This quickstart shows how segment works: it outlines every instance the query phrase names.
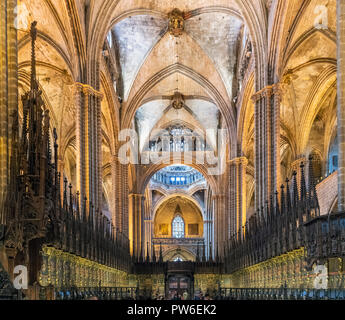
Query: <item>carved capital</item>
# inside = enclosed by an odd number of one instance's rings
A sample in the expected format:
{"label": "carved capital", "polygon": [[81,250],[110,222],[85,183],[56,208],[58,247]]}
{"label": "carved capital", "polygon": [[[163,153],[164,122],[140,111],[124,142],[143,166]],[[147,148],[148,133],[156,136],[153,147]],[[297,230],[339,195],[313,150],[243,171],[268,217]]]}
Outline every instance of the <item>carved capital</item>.
{"label": "carved capital", "polygon": [[103,98],[103,94],[99,91],[95,89],[91,86],[86,84],[81,84],[83,83],[75,82],[73,88],[74,93],[82,93],[87,96],[93,96],[102,100]]}
{"label": "carved capital", "polygon": [[142,194],[130,193],[132,194],[128,194],[130,195],[128,196],[130,200],[133,198],[137,201],[141,201],[145,200],[145,196]]}
{"label": "carved capital", "polygon": [[216,200],[221,200],[225,198],[225,195],[223,194],[215,194],[217,195],[213,195],[212,198],[213,200],[218,201]]}
{"label": "carved capital", "polygon": [[236,158],[235,158],[231,160],[230,159],[230,164],[233,165],[237,166],[241,165],[246,168],[248,164],[248,159],[245,157],[240,157]]}
{"label": "carved capital", "polygon": [[272,94],[272,86],[268,86],[264,88],[255,93],[252,97],[252,101],[255,103],[259,101],[264,98],[269,98]]}
{"label": "carved capital", "polygon": [[255,104],[258,100],[259,101],[264,98],[268,98],[267,99],[273,96],[273,95],[279,97],[281,96],[281,88],[280,83],[275,84],[271,85],[265,87],[257,92],[252,96],[252,100]]}

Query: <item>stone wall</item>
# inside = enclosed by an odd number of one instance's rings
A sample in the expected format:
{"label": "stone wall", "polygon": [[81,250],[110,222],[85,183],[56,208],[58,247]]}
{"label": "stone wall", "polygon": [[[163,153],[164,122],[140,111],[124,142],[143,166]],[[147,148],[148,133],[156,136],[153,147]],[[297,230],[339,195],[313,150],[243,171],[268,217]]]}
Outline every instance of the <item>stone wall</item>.
{"label": "stone wall", "polygon": [[339,173],[335,172],[329,176],[317,185],[316,188],[319,201],[320,209],[320,213],[321,215],[325,215],[329,213],[333,206],[337,197],[338,193],[338,174]]}

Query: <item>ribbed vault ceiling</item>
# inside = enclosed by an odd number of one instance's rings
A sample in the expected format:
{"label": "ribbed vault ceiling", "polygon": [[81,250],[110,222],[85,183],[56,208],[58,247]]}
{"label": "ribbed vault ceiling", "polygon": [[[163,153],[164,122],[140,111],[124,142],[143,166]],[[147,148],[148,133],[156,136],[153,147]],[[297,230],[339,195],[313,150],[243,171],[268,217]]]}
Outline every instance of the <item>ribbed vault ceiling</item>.
{"label": "ribbed vault ceiling", "polygon": [[[133,84],[137,76],[147,59],[155,61],[159,64],[166,62],[175,63],[181,63],[187,66],[193,66],[195,62],[207,69],[218,72],[225,85],[228,94],[231,99],[233,81],[239,37],[243,23],[240,19],[232,15],[222,12],[209,12],[197,15],[190,18],[185,21],[185,35],[176,38],[168,33],[168,18],[146,15],[136,15],[125,18],[116,24],[113,28],[113,32],[118,51],[124,92],[123,98],[127,100]],[[181,85],[188,88],[188,83],[182,83],[185,79],[179,79],[175,76],[170,79],[173,83],[171,90],[177,89],[177,80],[181,80]],[[195,43],[192,47],[188,38],[188,42],[183,39],[186,35],[192,39]],[[165,83],[165,86],[169,87],[170,83]],[[156,46],[158,50],[153,50]],[[192,87],[196,87],[193,83]]]}
{"label": "ribbed vault ceiling", "polygon": [[[214,10],[203,12],[195,9],[192,13],[184,12],[184,31],[179,37],[175,37],[169,33],[169,19],[165,11],[160,14],[141,14],[128,16],[115,24],[112,30],[112,43],[117,51],[118,65],[122,90],[122,98],[125,103],[135,96],[136,92],[142,88],[148,80],[153,78],[162,70],[178,64],[186,67],[198,73],[219,91],[226,101],[231,101],[233,97],[237,58],[243,23],[238,17],[227,12]],[[188,124],[192,127],[206,132],[207,129],[218,129],[220,122],[220,115],[216,102],[212,101],[205,87],[190,74],[183,74],[176,71],[170,73],[155,84],[148,91],[140,109],[136,113],[136,122],[139,133],[141,150],[149,137],[152,130],[162,128],[172,122],[180,121]],[[185,98],[185,107],[180,110],[176,110],[171,107],[171,98],[178,90]],[[216,133],[207,135],[211,144],[216,145]]]}

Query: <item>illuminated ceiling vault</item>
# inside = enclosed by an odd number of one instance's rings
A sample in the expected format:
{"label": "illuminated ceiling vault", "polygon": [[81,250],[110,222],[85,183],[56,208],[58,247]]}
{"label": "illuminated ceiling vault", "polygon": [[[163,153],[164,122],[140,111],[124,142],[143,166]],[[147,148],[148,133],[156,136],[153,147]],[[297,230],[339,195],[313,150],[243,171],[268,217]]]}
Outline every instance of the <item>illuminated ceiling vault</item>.
{"label": "illuminated ceiling vault", "polygon": [[[129,93],[136,78],[143,67],[153,61],[168,64],[168,62],[179,63],[189,66],[196,62],[207,68],[211,59],[213,66],[223,80],[230,98],[233,92],[233,80],[236,61],[236,53],[240,32],[243,25],[241,20],[229,14],[217,12],[201,13],[186,20],[184,32],[180,37],[175,37],[168,32],[168,19],[149,15],[143,15],[131,16],[122,20],[113,27],[114,43],[117,47],[120,62],[123,87],[123,97],[125,101],[128,99]],[[181,92],[186,95],[198,93],[202,90],[194,90],[195,85],[190,85],[190,81],[186,81],[175,76],[165,85],[164,94],[172,94],[179,84]],[[190,91],[189,86],[194,92]]]}
{"label": "illuminated ceiling vault", "polygon": [[[123,103],[129,102],[140,87],[145,86],[145,81],[156,76],[163,69],[178,65],[196,71],[204,78],[217,88],[231,108],[231,102],[237,93],[236,68],[240,43],[246,40],[247,36],[242,19],[235,15],[229,10],[202,10],[186,11],[172,10],[168,13],[166,9],[161,12],[154,11],[150,14],[127,15],[115,23],[107,37],[109,49],[115,56],[118,62],[114,68],[116,72],[114,83],[118,96]],[[209,145],[216,150],[217,129],[222,127],[223,121],[217,104],[191,72],[183,73],[175,70],[162,78],[148,90],[135,117],[135,125],[139,135],[141,152],[148,141],[153,130],[165,129],[172,124],[183,124],[193,131],[198,130],[207,136]],[[175,93],[181,94],[184,100],[183,107],[178,109],[172,107],[172,99]]]}

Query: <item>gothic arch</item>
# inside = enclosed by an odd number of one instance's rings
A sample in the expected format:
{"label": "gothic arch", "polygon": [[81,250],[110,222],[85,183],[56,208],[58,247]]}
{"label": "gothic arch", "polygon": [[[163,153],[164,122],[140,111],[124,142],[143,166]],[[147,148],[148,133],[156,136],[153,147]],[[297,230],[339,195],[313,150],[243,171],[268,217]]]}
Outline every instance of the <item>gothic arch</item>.
{"label": "gothic arch", "polygon": [[335,37],[331,32],[327,32],[323,30],[319,30],[314,28],[310,30],[309,30],[300,36],[286,54],[282,65],[282,67],[283,71],[286,67],[289,61],[293,56],[297,49],[304,45],[306,43],[316,34],[322,34],[327,40],[335,45],[336,45],[336,41]]}
{"label": "gothic arch", "polygon": [[[38,30],[37,34],[37,38],[41,40],[52,48],[58,53],[65,63],[68,68],[69,73],[74,77],[74,72],[70,58],[69,58],[65,52],[58,43],[51,38],[43,32]],[[18,52],[24,48],[31,40],[30,39],[30,35],[27,35],[23,37],[23,38],[19,40],[18,45]]]}
{"label": "gothic arch", "polygon": [[73,126],[68,129],[70,130],[66,130],[67,132],[60,140],[58,136],[58,141],[60,157],[62,157],[63,158],[66,151],[69,146],[73,145],[73,146],[76,150],[76,143],[75,126]]}
{"label": "gothic arch", "polygon": [[174,65],[169,66],[162,70],[157,74],[150,78],[138,91],[130,102],[128,106],[127,110],[122,121],[122,127],[127,128],[131,127],[131,123],[134,116],[147,92],[151,89],[158,83],[168,76],[177,72],[184,75],[189,78],[190,78],[198,83],[203,87],[204,87],[213,100],[216,101],[216,104],[221,111],[224,117],[226,122],[229,135],[229,140],[233,147],[232,149],[236,150],[236,129],[236,125],[235,116],[232,111],[229,112],[229,107],[223,98],[215,87],[206,79],[202,76],[191,69],[178,63]]}
{"label": "gothic arch", "polygon": [[105,70],[106,70],[105,66],[100,73],[101,88],[103,88],[107,105],[107,108],[110,114],[110,123],[111,127],[112,139],[112,149],[115,149],[115,146],[120,127],[119,110],[120,109],[118,101],[116,98],[113,86],[109,84],[111,83],[109,76]]}
{"label": "gothic arch", "polygon": [[[41,85],[39,83],[39,88],[42,92],[42,95],[44,103],[46,107],[49,111],[49,113],[51,121],[51,127],[58,127],[58,121],[53,108],[45,91]],[[18,82],[24,84],[25,87],[28,88],[30,87],[30,75],[24,70],[19,70],[18,73]]]}
{"label": "gothic arch", "polygon": [[[254,3],[250,0],[235,0],[238,6],[244,21],[248,28],[252,39],[256,64],[256,89],[257,91],[264,87],[267,83],[266,64],[266,56],[267,47],[265,37],[266,33],[263,31],[266,25],[266,12],[264,5],[261,1]],[[97,83],[93,83],[94,77],[90,75],[98,68],[101,55],[101,50],[106,36],[114,21],[114,16],[118,14],[116,9],[118,5],[119,1],[112,1],[108,0],[104,1],[98,12],[97,16],[93,22],[89,36],[88,42],[90,45],[90,60],[87,68],[88,70],[88,83],[89,83],[97,88]],[[103,12],[103,17],[100,16],[99,12]],[[94,32],[95,29],[99,32]]]}
{"label": "gothic arch", "polygon": [[[166,167],[168,167],[172,164],[162,164],[164,163],[156,165],[145,166],[146,171],[141,175],[141,179],[138,179],[137,184],[139,193],[144,194],[146,188],[153,175],[162,169]],[[217,181],[214,176],[208,175],[208,171],[207,173],[208,168],[204,165],[198,164],[185,164],[199,171],[204,177],[209,184],[214,194],[217,194],[219,190]]]}
{"label": "gothic arch", "polygon": [[323,104],[321,103],[323,99],[328,96],[334,90],[336,90],[336,67],[329,67],[324,70],[319,76],[309,94],[301,116],[301,120],[300,131],[299,135],[301,141],[300,145],[302,153],[305,148],[308,140],[313,123]]}
{"label": "gothic arch", "polygon": [[182,258],[186,261],[195,261],[196,257],[194,253],[193,253],[189,250],[185,248],[176,247],[163,252],[163,261],[170,261],[176,256],[182,256]]}
{"label": "gothic arch", "polygon": [[249,109],[252,103],[253,104],[252,100],[251,100],[254,88],[254,74],[251,74],[250,78],[246,84],[243,95],[240,102],[240,110],[238,119],[237,134],[237,142],[241,147],[243,151],[244,147],[244,144],[248,142],[248,139],[251,133],[247,131],[250,119],[250,118],[254,113],[254,109],[252,115]]}
{"label": "gothic arch", "polygon": [[165,202],[170,200],[171,199],[178,197],[184,198],[191,202],[196,206],[200,213],[204,221],[205,219],[205,213],[198,202],[191,196],[187,194],[183,193],[173,193],[175,194],[168,195],[165,197],[163,197],[157,201],[157,203],[153,206],[152,211],[152,215],[151,220],[153,220],[154,221],[157,211]]}

